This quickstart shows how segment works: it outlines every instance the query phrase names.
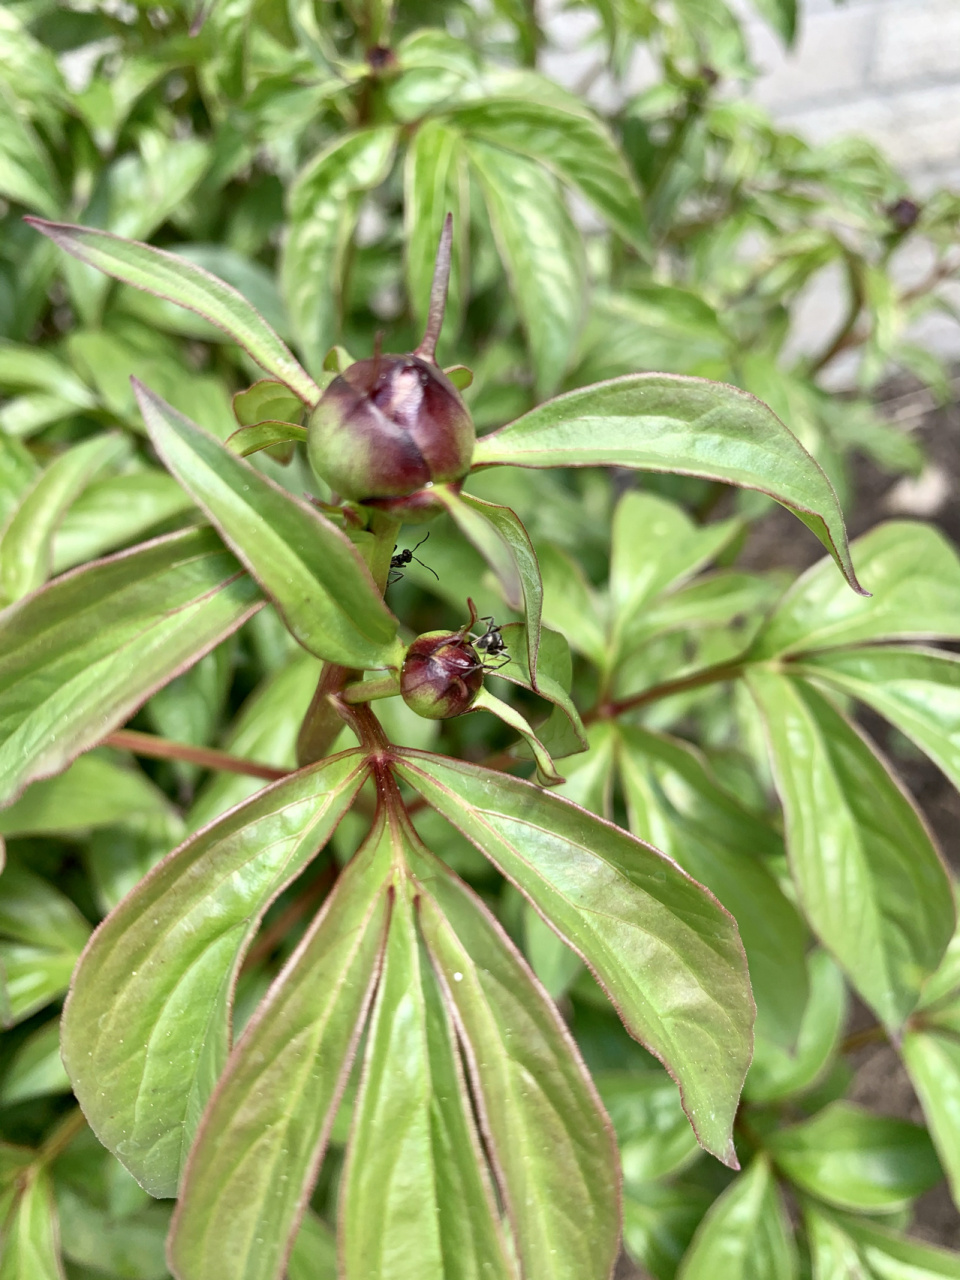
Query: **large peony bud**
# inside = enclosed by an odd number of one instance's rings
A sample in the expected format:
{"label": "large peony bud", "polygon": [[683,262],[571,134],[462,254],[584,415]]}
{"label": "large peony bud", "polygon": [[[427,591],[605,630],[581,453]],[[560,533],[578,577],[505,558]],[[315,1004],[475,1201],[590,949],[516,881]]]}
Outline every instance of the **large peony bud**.
{"label": "large peony bud", "polygon": [[352,500],[406,496],[432,483],[447,483],[461,480],[469,469],[475,443],[475,432],[471,417],[455,387],[436,365],[417,354],[376,356],[353,363],[327,387],[308,424],[308,451],[312,466],[337,494]]}
{"label": "large peony bud", "polygon": [[470,709],[483,683],[483,667],[477,652],[462,632],[435,631],[422,634],[408,648],[401,671],[401,694],[408,706],[422,717],[437,720],[459,716]]}
{"label": "large peony bud", "polygon": [[435,349],[443,318],[450,267],[453,222],[448,215],[440,241],[425,335],[417,349],[409,355],[379,355],[353,363],[327,386],[308,423],[308,452],[313,469],[342,497],[356,501],[405,498],[435,483],[453,483],[463,479],[470,468],[475,442],[473,421],[456,388],[435,363]]}

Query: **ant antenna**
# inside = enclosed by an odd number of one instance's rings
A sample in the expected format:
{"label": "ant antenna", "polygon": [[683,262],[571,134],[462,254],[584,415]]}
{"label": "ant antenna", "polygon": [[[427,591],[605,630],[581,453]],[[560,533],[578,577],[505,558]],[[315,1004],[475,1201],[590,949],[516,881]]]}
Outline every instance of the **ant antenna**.
{"label": "ant antenna", "polygon": [[448,289],[451,266],[453,227],[452,213],[447,213],[439,241],[431,290],[427,323],[423,339],[413,354],[435,363],[436,347],[443,321]]}
{"label": "ant antenna", "polygon": [[428,539],[430,535],[429,530],[416,546],[410,550],[411,559],[413,559],[432,574],[439,583],[439,576],[431,567],[427,565],[414,554]]}

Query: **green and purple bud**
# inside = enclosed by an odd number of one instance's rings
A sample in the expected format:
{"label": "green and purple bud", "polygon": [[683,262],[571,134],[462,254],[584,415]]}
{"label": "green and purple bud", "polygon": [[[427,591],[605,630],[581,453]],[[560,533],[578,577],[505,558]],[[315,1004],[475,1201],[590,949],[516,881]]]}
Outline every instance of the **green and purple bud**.
{"label": "green and purple bud", "polygon": [[450,266],[452,222],[448,216],[441,238],[431,295],[429,317],[423,342],[409,355],[379,355],[353,363],[329,384],[308,423],[308,451],[312,467],[341,497],[357,501],[405,498],[435,484],[462,481],[470,467],[476,439],[472,419],[457,389],[435,362],[435,351],[443,317]]}
{"label": "green and purple bud", "polygon": [[457,717],[470,709],[483,684],[483,665],[476,650],[463,632],[434,631],[422,634],[408,648],[401,671],[400,681],[402,698],[410,708],[424,718],[437,720]]}

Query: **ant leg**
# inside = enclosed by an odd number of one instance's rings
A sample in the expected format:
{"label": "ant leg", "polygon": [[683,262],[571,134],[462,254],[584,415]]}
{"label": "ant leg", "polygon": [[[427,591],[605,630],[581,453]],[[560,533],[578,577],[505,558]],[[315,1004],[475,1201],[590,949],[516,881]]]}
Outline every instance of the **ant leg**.
{"label": "ant leg", "polygon": [[387,586],[393,585],[404,578],[404,574],[397,569],[391,569],[388,574]]}

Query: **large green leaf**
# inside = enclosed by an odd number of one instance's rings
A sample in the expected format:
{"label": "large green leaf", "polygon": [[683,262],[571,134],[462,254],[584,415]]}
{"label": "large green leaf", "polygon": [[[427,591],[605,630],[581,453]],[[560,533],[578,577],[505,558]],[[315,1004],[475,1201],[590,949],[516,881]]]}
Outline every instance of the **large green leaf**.
{"label": "large green leaf", "polygon": [[616,1131],[625,1183],[628,1188],[672,1175],[691,1163],[701,1152],[681,1107],[676,1085],[661,1069],[640,1072],[608,1072],[595,1076],[597,1087]]}
{"label": "large green leaf", "polygon": [[274,785],[199,833],[156,867],[100,926],[77,971],[64,1014],[63,1056],[77,1095],[95,1132],[153,1195],[175,1195],[190,1139],[227,1056],[233,984],[242,958],[269,903],[327,840],[366,776],[362,755],[354,750],[331,758]]}
{"label": "large green leaf", "polygon": [[755,642],[751,656],[757,658],[793,654],[887,639],[960,638],[960,557],[944,536],[932,526],[906,521],[884,523],[855,541],[853,548],[862,578],[873,595],[870,599],[857,599],[842,589],[828,561],[821,561],[802,575],[786,594]]}
{"label": "large green leaf", "polygon": [[873,1114],[844,1102],[833,1103],[809,1120],[775,1132],[768,1141],[768,1148],[781,1171],[802,1189],[839,1208],[868,1212],[889,1211],[904,1205],[940,1181],[942,1172],[926,1129],[903,1120]]}
{"label": "large green leaf", "polygon": [[24,120],[6,93],[5,86],[0,91],[0,194],[5,199],[51,217],[59,216],[61,205],[59,183],[48,153],[28,121]]}
{"label": "large green leaf", "polygon": [[680,1086],[686,1110],[702,1144],[721,1159],[735,1165],[730,1127],[750,1055],[754,1012],[743,952],[734,922],[713,897],[662,854],[575,805],[523,781],[474,766],[419,752],[404,752],[398,756],[398,772],[512,880],[562,936],[586,960],[610,994],[629,1030],[663,1061]]}
{"label": "large green leaf", "polygon": [[581,238],[575,228],[554,180],[540,165],[516,153],[478,141],[467,142],[468,154],[486,201],[493,230],[511,282],[513,294],[527,337],[535,370],[538,395],[547,395],[555,390],[571,360],[583,318],[586,285]]}
{"label": "large green leaf", "polygon": [[105,752],[93,751],[80,756],[63,773],[32,783],[12,805],[0,811],[0,834],[7,835],[78,833],[135,819],[164,819],[175,831],[180,824],[179,815],[165,795],[137,768],[125,767]]}
{"label": "large green leaf", "polygon": [[315,656],[353,668],[381,667],[397,661],[396,620],[387,609],[359,552],[345,534],[308,502],[293,497],[242,459],[234,456],[213,437],[140,384],[135,384],[140,405],[153,443],[166,465],[215,523],[224,538],[272,598],[298,641]]}
{"label": "large green leaf", "polygon": [[415,868],[424,890],[419,905],[420,924],[434,965],[460,1033],[483,1130],[525,1276],[549,1276],[553,1280],[608,1280],[617,1251],[619,1234],[616,1150],[609,1124],[573,1042],[559,1016],[497,924],[471,891],[436,861],[423,859]]}
{"label": "large green leaf", "polygon": [[187,1168],[169,1245],[170,1260],[178,1280],[279,1280],[310,1192],[350,1068],[376,978],[391,910],[393,843],[382,835],[382,824],[342,873],[335,888],[237,1044],[204,1117]]}
{"label": "large green leaf", "polygon": [[808,992],[805,953],[809,935],[797,911],[783,893],[762,856],[782,852],[782,844],[772,829],[747,811],[717,785],[699,754],[678,740],[626,725],[619,727],[619,766],[630,818],[630,830],[674,858],[690,875],[708,887],[736,919],[749,963],[751,984],[758,1007],[757,1031],[788,1047],[795,1043]]}
{"label": "large green leaf", "polygon": [[635,374],[567,393],[535,408],[511,424],[477,441],[474,466],[509,465],[534,467],[575,466],[616,466],[699,476],[765,492],[792,511],[815,533],[837,562],[851,586],[860,590],[850,557],[843,520],[835,492],[819,466],[769,408],[738,388],[701,379],[663,374]]}
{"label": "large green leaf", "polygon": [[13,863],[4,869],[0,881],[0,1023],[5,1026],[21,1021],[60,996],[66,989],[73,969],[90,933],[90,925],[68,898],[46,880]]}
{"label": "large green leaf", "polygon": [[755,1158],[747,1171],[739,1176],[715,1202],[701,1223],[678,1271],[679,1280],[756,1280],[794,1280],[797,1274],[797,1259],[788,1219],[768,1162],[761,1156]]}
{"label": "large green leaf", "polygon": [[324,355],[337,338],[340,282],[343,278],[344,256],[358,215],[362,193],[384,182],[391,166],[398,136],[395,125],[380,125],[339,137],[308,162],[293,183],[289,195],[289,226],[282,255],[281,278],[290,320],[309,369],[317,376],[322,372]]}
{"label": "large green leaf", "polygon": [[91,483],[66,513],[55,534],[53,545],[53,569],[56,574],[126,546],[161,526],[173,527],[173,521],[193,508],[192,500],[169,474],[154,467],[107,477]]}
{"label": "large green leaf", "polygon": [[448,1014],[444,1010],[439,986],[415,926],[413,886],[408,881],[398,886],[385,953],[383,969],[369,1031],[362,1083],[355,1107],[341,1202],[344,1280],[364,1280],[377,1274],[394,1280],[444,1280],[453,1274],[466,1280],[509,1280],[515,1273],[508,1260]]}
{"label": "large green leaf", "polygon": [[68,509],[99,470],[118,455],[123,446],[123,438],[115,435],[97,435],[71,448],[53,460],[23,496],[0,535],[0,598],[8,602],[15,601],[42,585],[51,572],[54,536]]}
{"label": "large green leaf", "polygon": [[[556,758],[575,754],[586,749],[586,738],[581,718],[569,692],[572,680],[572,662],[568,644],[561,634],[542,628],[537,659],[536,693],[554,705],[550,717],[537,728],[537,736],[549,752]],[[527,660],[528,649],[523,624],[507,624],[501,628],[501,637],[506,645],[510,661],[498,668],[498,677],[532,690],[534,689]]]}
{"label": "large green leaf", "polygon": [[508,605],[524,615],[528,670],[535,688],[542,613],[543,589],[537,557],[529,536],[518,516],[508,507],[487,502],[468,494],[456,494],[446,488],[438,495],[465,537],[475,546],[494,572]]}
{"label": "large green leaf", "polygon": [[554,91],[549,100],[510,94],[508,81],[504,95],[460,104],[444,114],[444,119],[472,139],[479,139],[536,161],[553,171],[561,181],[578,189],[625,239],[644,250],[647,246],[647,232],[640,196],[625,160],[606,126],[577,99],[562,100]]}
{"label": "large green leaf", "polygon": [[319,388],[297,362],[285,344],[243,295],[217,277],[177,255],[108,233],[81,226],[30,219],[32,225],[77,259],[117,279],[194,311],[222,330],[268,372],[291,388],[304,403],[313,404],[320,398]]}
{"label": "large green leaf", "polygon": [[758,667],[747,679],[766,723],[773,768],[785,813],[787,850],[801,905],[821,940],[844,967],[858,992],[894,1033],[917,1003],[923,978],[936,969],[953,933],[955,918],[950,880],[922,819],[881,760],[847,720],[810,685]]}
{"label": "large green leaf", "polygon": [[948,1179],[955,1204],[960,1202],[960,1041],[954,1028],[941,1030],[934,1024],[906,1031],[901,1047],[902,1056],[924,1111],[927,1122]]}
{"label": "large green leaf", "polygon": [[876,710],[916,743],[943,771],[955,786],[960,788],[960,656],[932,649],[877,646],[810,656],[800,669],[847,693]]}
{"label": "large green leaf", "polygon": [[628,1189],[624,1198],[624,1247],[628,1254],[657,1280],[675,1280],[678,1265],[706,1211],[715,1199],[709,1191],[695,1184],[685,1184],[682,1180],[676,1183],[647,1183]]}
{"label": "large green leaf", "polygon": [[196,529],[170,535],[68,574],[0,615],[0,803],[9,803],[28,782],[57,772],[119,725],[154,692],[240,626],[261,604],[260,592],[210,529]]}

